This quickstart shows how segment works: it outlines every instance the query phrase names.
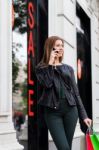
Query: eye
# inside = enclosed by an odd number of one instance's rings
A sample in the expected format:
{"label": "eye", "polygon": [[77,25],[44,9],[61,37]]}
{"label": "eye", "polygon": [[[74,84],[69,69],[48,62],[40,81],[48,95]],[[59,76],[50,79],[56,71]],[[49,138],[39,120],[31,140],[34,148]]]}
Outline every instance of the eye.
{"label": "eye", "polygon": [[57,44],[56,47],[59,47],[60,45],[61,44]]}

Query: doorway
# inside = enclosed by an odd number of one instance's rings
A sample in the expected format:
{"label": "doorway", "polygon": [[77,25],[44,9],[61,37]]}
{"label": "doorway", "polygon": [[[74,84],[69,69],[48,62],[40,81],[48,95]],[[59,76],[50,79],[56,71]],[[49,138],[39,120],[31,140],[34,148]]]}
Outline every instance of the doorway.
{"label": "doorway", "polygon": [[80,95],[83,103],[88,115],[88,117],[92,118],[92,85],[91,80],[92,82],[91,71],[91,43],[90,36],[91,38],[90,27],[90,19],[84,11],[77,2],[76,9],[76,29],[77,45],[77,81]]}

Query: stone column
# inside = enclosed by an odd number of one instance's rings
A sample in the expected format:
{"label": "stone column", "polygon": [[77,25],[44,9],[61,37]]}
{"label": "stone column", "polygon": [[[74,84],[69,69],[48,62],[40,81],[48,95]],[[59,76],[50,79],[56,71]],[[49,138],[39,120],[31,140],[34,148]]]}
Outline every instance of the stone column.
{"label": "stone column", "polygon": [[16,132],[14,129],[12,121],[12,0],[4,1],[5,0],[0,0],[0,150],[23,150],[23,146],[21,146],[18,142],[16,138]]}

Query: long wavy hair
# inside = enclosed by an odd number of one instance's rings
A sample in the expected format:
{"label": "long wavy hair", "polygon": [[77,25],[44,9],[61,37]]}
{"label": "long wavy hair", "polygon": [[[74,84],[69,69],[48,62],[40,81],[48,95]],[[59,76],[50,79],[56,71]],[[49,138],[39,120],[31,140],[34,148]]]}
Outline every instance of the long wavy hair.
{"label": "long wavy hair", "polygon": [[[41,60],[37,66],[43,66],[41,67],[46,66],[47,66],[49,62],[51,52],[54,46],[56,41],[59,40],[61,40],[64,45],[64,40],[61,38],[57,36],[51,36],[47,38],[44,45],[44,52],[43,56]],[[59,62],[61,63],[63,59],[63,54],[62,57],[59,57]]]}

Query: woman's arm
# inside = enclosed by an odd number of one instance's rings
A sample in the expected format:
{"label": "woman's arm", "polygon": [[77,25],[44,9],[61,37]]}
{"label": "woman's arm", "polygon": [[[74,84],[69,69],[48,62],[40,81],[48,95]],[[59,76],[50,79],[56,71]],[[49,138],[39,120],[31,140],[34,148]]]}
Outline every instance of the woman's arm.
{"label": "woman's arm", "polygon": [[53,69],[52,65],[49,65],[45,67],[37,67],[39,66],[35,67],[35,70],[36,76],[41,85],[46,88],[51,88],[53,85],[53,78],[54,74],[53,73]]}
{"label": "woman's arm", "polygon": [[70,66],[71,76],[71,83],[76,97],[76,101],[78,109],[80,119],[84,120],[84,119],[88,118],[87,114],[81,99],[79,92],[78,87],[76,83],[74,72],[73,68],[71,67]]}
{"label": "woman's arm", "polygon": [[75,93],[77,106],[80,120],[82,120],[87,126],[91,126],[92,122],[93,121],[89,118],[88,117],[85,109],[80,96],[77,84],[76,83],[74,72],[73,68],[71,67],[70,66],[71,70],[71,82],[73,89]]}

